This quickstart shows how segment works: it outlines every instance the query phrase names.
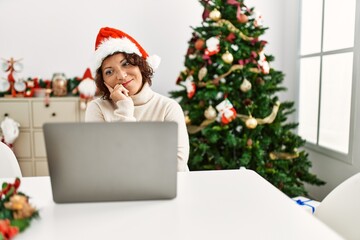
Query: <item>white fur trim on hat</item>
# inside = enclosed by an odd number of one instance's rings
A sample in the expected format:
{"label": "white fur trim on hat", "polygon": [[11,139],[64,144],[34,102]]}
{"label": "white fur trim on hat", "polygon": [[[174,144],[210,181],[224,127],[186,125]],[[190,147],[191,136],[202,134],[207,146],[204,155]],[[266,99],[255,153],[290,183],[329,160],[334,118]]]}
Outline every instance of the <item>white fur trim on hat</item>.
{"label": "white fur trim on hat", "polygon": [[147,62],[153,70],[157,69],[160,64],[161,60],[161,58],[157,55],[151,55],[153,56],[148,56],[146,60]]}
{"label": "white fur trim on hat", "polygon": [[101,65],[103,61],[106,57],[115,53],[116,52],[134,53],[141,57],[143,57],[135,44],[127,38],[108,38],[103,41],[98,47],[95,52],[93,64],[93,70],[96,71]]}

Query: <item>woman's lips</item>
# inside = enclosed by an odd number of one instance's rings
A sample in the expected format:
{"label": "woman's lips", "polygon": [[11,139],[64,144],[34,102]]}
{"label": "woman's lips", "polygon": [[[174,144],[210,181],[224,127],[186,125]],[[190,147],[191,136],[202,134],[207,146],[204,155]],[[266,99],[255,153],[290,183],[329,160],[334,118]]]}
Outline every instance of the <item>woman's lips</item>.
{"label": "woman's lips", "polygon": [[124,87],[129,84],[132,80],[130,80],[124,83],[121,84],[124,86]]}

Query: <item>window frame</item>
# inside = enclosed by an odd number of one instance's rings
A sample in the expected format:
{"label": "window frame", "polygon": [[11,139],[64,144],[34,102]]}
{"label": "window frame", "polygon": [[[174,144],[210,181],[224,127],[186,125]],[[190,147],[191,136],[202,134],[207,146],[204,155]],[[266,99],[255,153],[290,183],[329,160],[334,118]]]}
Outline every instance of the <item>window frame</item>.
{"label": "window frame", "polygon": [[[324,33],[324,13],[326,0],[322,0],[321,33],[321,37],[320,52],[302,55],[300,51],[301,49],[301,36],[302,0],[300,0],[299,15],[298,42],[299,40],[298,48],[297,75],[298,87],[300,84],[300,63],[301,59],[313,57],[320,57],[319,95],[318,108],[317,133],[316,144],[310,142],[306,142],[305,147],[319,153],[351,165],[354,163],[353,156],[354,150],[354,146],[353,142],[355,137],[355,123],[357,99],[357,94],[360,94],[360,90],[357,90],[357,79],[360,79],[360,28],[360,4],[356,0],[355,18],[354,41],[353,47],[327,51],[323,51]],[[349,136],[348,153],[346,154],[330,148],[321,146],[319,144],[320,119],[321,105],[322,79],[323,56],[345,53],[353,52],[353,65],[351,87],[351,94]],[[298,96],[298,102],[297,106],[299,110],[300,101],[301,101],[299,94]],[[297,118],[299,121],[299,114]]]}

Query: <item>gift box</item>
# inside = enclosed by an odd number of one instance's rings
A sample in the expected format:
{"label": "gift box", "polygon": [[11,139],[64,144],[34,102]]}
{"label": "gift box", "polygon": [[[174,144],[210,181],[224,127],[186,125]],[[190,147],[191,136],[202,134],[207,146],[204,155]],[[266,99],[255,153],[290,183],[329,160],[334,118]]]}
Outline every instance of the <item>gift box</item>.
{"label": "gift box", "polygon": [[319,206],[320,202],[318,202],[318,201],[306,198],[306,197],[299,196],[297,197],[292,198],[295,202],[305,210],[313,215],[316,210],[317,207]]}

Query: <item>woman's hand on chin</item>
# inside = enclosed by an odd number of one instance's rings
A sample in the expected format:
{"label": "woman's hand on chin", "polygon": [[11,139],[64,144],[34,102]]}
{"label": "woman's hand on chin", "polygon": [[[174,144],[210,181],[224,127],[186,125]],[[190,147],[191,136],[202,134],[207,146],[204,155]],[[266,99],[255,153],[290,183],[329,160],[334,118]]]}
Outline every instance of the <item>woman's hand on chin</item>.
{"label": "woman's hand on chin", "polygon": [[121,84],[116,84],[114,87],[114,88],[109,85],[108,84],[104,82],[104,83],[108,89],[110,93],[110,98],[116,103],[117,101],[124,100],[130,98],[129,95],[129,91]]}

